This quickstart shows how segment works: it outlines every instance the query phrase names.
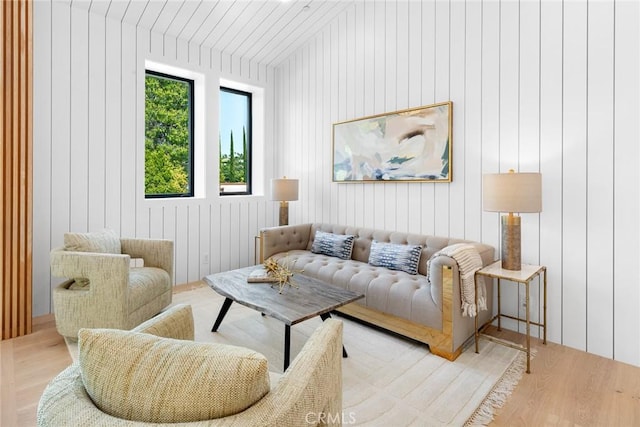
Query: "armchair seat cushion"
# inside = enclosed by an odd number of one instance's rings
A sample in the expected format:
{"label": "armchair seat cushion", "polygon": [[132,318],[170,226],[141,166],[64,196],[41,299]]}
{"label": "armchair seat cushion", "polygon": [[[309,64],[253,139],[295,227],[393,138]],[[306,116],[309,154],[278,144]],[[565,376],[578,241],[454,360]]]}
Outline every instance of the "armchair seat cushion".
{"label": "armchair seat cushion", "polygon": [[148,303],[150,299],[154,299],[171,290],[171,279],[166,271],[155,267],[138,267],[130,269],[129,276],[129,307],[130,313]]}
{"label": "armchair seat cushion", "polygon": [[267,360],[263,355],[245,348],[227,345],[203,343],[165,338],[137,332],[102,329],[81,329],[79,333],[79,360],[83,382],[88,394],[99,409],[108,414],[123,419],[156,423],[168,423],[202,421],[233,415],[246,409],[258,401],[270,391]]}

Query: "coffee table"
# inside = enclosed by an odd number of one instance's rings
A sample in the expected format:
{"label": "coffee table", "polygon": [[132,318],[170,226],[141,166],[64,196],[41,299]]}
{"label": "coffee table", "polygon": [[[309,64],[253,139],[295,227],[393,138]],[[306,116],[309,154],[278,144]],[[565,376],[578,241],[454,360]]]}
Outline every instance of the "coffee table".
{"label": "coffee table", "polygon": [[[330,311],[364,297],[364,295],[340,288],[317,279],[300,274],[295,274],[292,279],[297,288],[286,285],[280,294],[278,284],[260,283],[248,283],[247,278],[252,271],[261,266],[253,266],[230,271],[209,275],[204,278],[208,285],[225,298],[211,332],[216,332],[233,302],[236,302],[282,322],[285,326],[284,355],[284,371],[289,366],[290,352],[290,326],[319,315],[323,321],[330,317]],[[348,356],[343,346],[343,358]]]}

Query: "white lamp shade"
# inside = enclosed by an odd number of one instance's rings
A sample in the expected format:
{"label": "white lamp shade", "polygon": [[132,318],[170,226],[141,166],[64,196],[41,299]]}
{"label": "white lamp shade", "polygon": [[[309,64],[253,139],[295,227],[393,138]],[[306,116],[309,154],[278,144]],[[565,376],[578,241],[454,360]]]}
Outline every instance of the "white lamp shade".
{"label": "white lamp shade", "polygon": [[278,201],[293,201],[298,200],[298,179],[293,179],[282,178],[280,179],[271,179],[271,200]]}
{"label": "white lamp shade", "polygon": [[487,211],[495,212],[522,213],[542,212],[541,186],[541,173],[502,173],[500,174],[487,174],[483,175],[483,209]]}

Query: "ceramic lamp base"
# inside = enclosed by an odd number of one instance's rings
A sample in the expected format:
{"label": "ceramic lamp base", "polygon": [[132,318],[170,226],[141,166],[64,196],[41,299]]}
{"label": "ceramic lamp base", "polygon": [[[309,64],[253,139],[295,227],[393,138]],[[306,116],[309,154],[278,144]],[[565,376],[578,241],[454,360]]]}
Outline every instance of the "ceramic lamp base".
{"label": "ceramic lamp base", "polygon": [[521,220],[520,216],[510,215],[505,215],[501,217],[502,223],[502,248],[501,252],[502,268],[508,270],[517,271],[521,270]]}
{"label": "ceramic lamp base", "polygon": [[288,225],[288,202],[284,201],[280,201],[279,220],[279,225],[281,226]]}

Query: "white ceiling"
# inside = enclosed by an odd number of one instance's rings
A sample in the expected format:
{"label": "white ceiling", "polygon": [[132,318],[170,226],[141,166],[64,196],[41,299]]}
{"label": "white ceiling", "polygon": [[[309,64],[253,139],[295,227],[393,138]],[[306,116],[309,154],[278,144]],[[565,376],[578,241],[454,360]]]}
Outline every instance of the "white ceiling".
{"label": "white ceiling", "polygon": [[175,36],[190,42],[268,65],[276,66],[306,41],[328,24],[355,0],[140,0],[72,0],[72,6],[85,9],[102,15],[170,36]]}

